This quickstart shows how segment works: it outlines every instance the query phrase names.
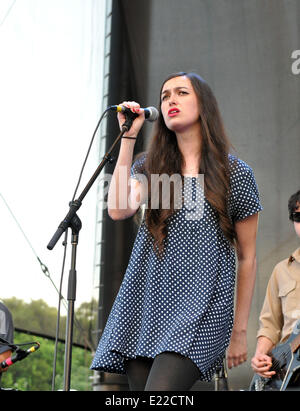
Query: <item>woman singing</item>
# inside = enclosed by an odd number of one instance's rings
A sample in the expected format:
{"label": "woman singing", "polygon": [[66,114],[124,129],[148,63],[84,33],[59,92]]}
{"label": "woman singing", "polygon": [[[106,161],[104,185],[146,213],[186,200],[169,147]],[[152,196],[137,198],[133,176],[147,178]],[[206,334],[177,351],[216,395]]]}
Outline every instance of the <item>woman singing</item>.
{"label": "woman singing", "polygon": [[[127,375],[131,391],[164,391],[189,390],[197,380],[210,381],[217,367],[221,364],[227,348],[228,367],[238,366],[247,359],[247,345],[246,332],[256,273],[256,238],[258,222],[258,213],[261,209],[257,187],[252,170],[247,164],[229,153],[230,145],[225,132],[216,99],[207,83],[195,73],[177,73],[168,77],[161,87],[159,117],[149,148],[132,165],[135,140],[145,119],[143,110],[137,102],[123,102],[122,104],[138,115],[122,140],[118,159],[110,187],[108,199],[108,213],[113,220],[120,220],[133,216],[144,201],[147,205],[133,248],[128,267],[105,328],[92,364],[92,369],[118,373]],[[152,176],[179,176],[182,183],[180,195],[182,202],[177,203],[174,184],[169,192],[169,207],[163,207],[161,197],[156,208],[151,201],[158,194],[151,182]],[[129,206],[121,207],[120,191],[126,187]],[[236,255],[238,260],[236,298],[234,310],[234,297],[236,266]],[[118,113],[120,127],[125,122],[125,115]],[[201,174],[205,185],[198,184]]]}

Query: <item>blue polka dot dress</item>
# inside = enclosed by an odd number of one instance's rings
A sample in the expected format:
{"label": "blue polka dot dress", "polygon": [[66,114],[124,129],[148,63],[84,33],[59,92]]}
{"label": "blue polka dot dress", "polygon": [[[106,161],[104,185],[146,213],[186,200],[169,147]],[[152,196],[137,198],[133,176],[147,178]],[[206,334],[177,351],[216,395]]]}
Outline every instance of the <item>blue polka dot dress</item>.
{"label": "blue polka dot dress", "polygon": [[[199,367],[199,380],[210,381],[217,367],[222,361],[226,348],[229,344],[233,321],[233,310],[235,275],[236,269],[234,250],[219,227],[216,212],[207,201],[197,179],[191,177],[184,179],[184,197],[191,198],[190,203],[184,202],[182,208],[170,217],[163,258],[158,258],[153,249],[153,241],[144,222],[140,226],[125,275],[98,346],[91,368],[96,370],[124,374],[124,360],[139,356],[153,358],[160,353],[168,351],[175,352],[190,358]],[[229,213],[232,221],[238,221],[262,210],[259,199],[259,194],[252,170],[245,162],[230,155],[231,191],[229,198]],[[143,168],[144,156],[132,165],[132,176],[135,177]]]}

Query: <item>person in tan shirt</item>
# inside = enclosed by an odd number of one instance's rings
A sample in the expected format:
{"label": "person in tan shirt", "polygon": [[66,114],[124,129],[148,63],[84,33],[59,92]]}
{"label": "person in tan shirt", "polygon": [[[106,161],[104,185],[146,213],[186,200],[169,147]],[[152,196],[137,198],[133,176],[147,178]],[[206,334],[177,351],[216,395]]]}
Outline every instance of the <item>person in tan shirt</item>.
{"label": "person in tan shirt", "polygon": [[[297,320],[300,319],[300,247],[286,259],[278,263],[275,267],[269,281],[263,306],[260,315],[260,327],[257,336],[257,342],[256,351],[251,361],[251,365],[254,371],[259,375],[266,378],[272,377],[276,372],[271,370],[272,363],[272,359],[269,354],[272,349],[279,343],[283,343],[288,339]],[[300,190],[291,196],[288,203],[289,213],[289,218],[293,223],[297,236],[300,237]]]}

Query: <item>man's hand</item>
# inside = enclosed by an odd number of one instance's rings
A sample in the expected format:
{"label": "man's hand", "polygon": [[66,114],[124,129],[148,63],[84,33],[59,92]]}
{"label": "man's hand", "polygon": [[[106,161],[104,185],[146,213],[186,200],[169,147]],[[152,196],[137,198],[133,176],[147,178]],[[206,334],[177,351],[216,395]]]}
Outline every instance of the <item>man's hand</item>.
{"label": "man's hand", "polygon": [[275,371],[270,371],[270,369],[272,365],[272,358],[266,354],[258,353],[256,353],[254,357],[253,357],[251,361],[251,365],[255,373],[265,378],[271,378],[274,374],[275,376]]}
{"label": "man's hand", "polygon": [[[7,359],[7,358],[11,357],[12,353],[12,352],[13,351],[9,350],[7,351],[6,351],[0,354],[0,363],[1,363]],[[4,368],[3,369],[0,365],[0,373],[6,372],[8,369],[8,367]]]}

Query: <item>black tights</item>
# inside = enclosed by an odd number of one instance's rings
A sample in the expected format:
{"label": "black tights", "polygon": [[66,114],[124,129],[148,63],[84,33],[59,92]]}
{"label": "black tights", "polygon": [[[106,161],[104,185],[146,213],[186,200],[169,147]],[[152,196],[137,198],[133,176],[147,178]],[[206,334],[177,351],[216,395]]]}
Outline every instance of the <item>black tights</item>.
{"label": "black tights", "polygon": [[141,357],[134,359],[125,360],[125,368],[129,384],[130,391],[187,391],[191,388],[199,377],[199,370],[192,360],[179,354],[172,352],[163,352],[152,359]]}

